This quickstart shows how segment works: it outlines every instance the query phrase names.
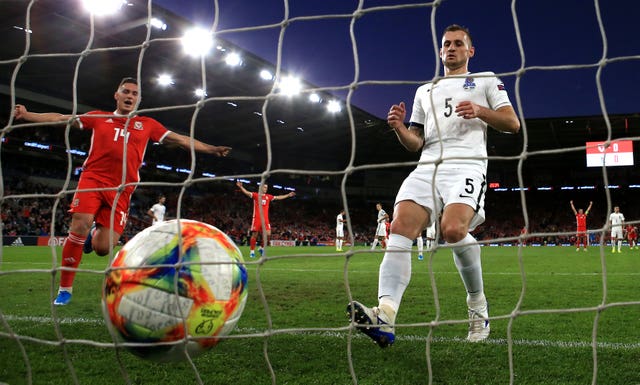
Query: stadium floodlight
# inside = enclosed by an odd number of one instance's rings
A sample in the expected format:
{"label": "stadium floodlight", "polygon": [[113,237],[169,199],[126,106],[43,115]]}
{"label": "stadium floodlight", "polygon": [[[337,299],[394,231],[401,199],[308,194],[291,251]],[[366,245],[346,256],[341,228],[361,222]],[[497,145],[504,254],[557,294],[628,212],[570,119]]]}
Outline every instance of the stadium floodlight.
{"label": "stadium floodlight", "polygon": [[309,101],[313,103],[318,103],[322,100],[319,94],[315,93],[311,93],[309,96]]}
{"label": "stadium floodlight", "polygon": [[332,100],[328,102],[327,106],[327,110],[332,113],[337,113],[341,111],[342,109],[341,105],[340,104],[337,100]]}
{"label": "stadium floodlight", "polygon": [[227,65],[234,67],[239,65],[242,64],[242,59],[240,55],[234,52],[231,52],[226,55],[224,60]]}
{"label": "stadium floodlight", "polygon": [[203,89],[201,88],[197,88],[194,92],[196,97],[200,98],[205,97],[207,96],[207,92]]}
{"label": "stadium floodlight", "polygon": [[193,57],[198,57],[205,56],[211,49],[214,43],[212,34],[207,30],[199,27],[195,27],[187,31],[186,31],[182,38],[182,44],[185,53]]}
{"label": "stadium floodlight", "polygon": [[299,78],[289,76],[284,78],[280,81],[279,88],[281,93],[287,96],[292,96],[296,95],[300,93],[302,89],[302,85]]}
{"label": "stadium floodlight", "polygon": [[126,4],[126,1],[120,0],[83,0],[83,2],[85,9],[95,16],[105,16],[113,14],[120,10],[122,6]]}
{"label": "stadium floodlight", "polygon": [[167,74],[160,74],[157,78],[157,83],[162,86],[169,86],[175,84],[175,83],[171,75]]}
{"label": "stadium floodlight", "polygon": [[260,77],[264,80],[265,80],[269,81],[273,79],[273,74],[269,71],[265,69],[262,69],[260,73]]}
{"label": "stadium floodlight", "polygon": [[167,24],[159,18],[153,17],[150,21],[151,26],[152,26],[163,31],[165,31],[167,28]]}

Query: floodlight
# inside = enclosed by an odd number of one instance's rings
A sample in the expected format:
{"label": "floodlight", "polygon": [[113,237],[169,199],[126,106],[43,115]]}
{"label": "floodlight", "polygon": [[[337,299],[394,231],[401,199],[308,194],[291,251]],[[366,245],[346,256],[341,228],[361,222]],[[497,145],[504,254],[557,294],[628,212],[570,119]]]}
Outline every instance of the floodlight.
{"label": "floodlight", "polygon": [[174,84],[174,82],[172,76],[168,74],[162,74],[157,77],[157,83],[162,86],[169,86]]}
{"label": "floodlight", "polygon": [[327,106],[327,110],[332,113],[337,113],[341,111],[343,109],[342,108],[339,102],[335,100],[332,100],[328,102]]}
{"label": "floodlight", "polygon": [[167,24],[159,18],[153,17],[150,21],[151,26],[152,26],[159,29],[164,31],[165,30],[167,29]]}
{"label": "floodlight", "polygon": [[273,74],[269,71],[265,69],[262,69],[260,73],[260,77],[265,80],[272,80],[273,78]]}
{"label": "floodlight", "polygon": [[83,2],[85,9],[95,16],[103,16],[110,15],[120,10],[126,2],[122,0],[83,0]]}
{"label": "floodlight", "polygon": [[294,77],[284,77],[280,82],[280,92],[285,95],[292,96],[298,94],[302,89],[302,85],[299,79]]}
{"label": "floodlight", "polygon": [[195,90],[195,96],[199,98],[208,96],[205,90],[201,88],[199,88]]}
{"label": "floodlight", "polygon": [[318,103],[322,100],[319,94],[315,93],[311,93],[309,96],[309,101],[313,103]]}
{"label": "floodlight", "polygon": [[196,57],[205,56],[210,51],[213,46],[213,38],[210,32],[202,28],[195,27],[185,32],[182,38],[182,43],[185,53],[191,56]]}
{"label": "floodlight", "polygon": [[232,52],[225,56],[225,63],[230,66],[237,66],[241,64],[242,60],[239,54]]}

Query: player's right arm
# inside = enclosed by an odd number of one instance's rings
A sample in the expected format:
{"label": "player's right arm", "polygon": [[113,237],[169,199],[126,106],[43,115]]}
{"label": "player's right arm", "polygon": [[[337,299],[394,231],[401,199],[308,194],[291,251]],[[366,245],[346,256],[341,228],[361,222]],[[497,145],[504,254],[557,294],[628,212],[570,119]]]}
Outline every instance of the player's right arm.
{"label": "player's right arm", "polygon": [[252,193],[245,189],[243,186],[242,182],[238,181],[237,180],[236,184],[239,188],[241,192],[245,195],[250,198],[252,198]]}
{"label": "player's right arm", "polygon": [[[60,124],[69,122],[73,117],[73,115],[68,115],[57,113],[50,112],[48,113],[36,113],[28,111],[24,105],[17,104],[15,108],[14,115],[16,119],[21,120],[25,120],[29,122],[40,123],[58,123]],[[78,128],[80,127],[78,120],[74,119],[71,124],[73,127]]]}
{"label": "player's right arm", "polygon": [[406,117],[406,109],[404,101],[396,105],[394,104],[390,109],[387,119],[389,126],[393,128],[401,144],[409,151],[416,152],[422,149],[424,143],[423,132],[424,132],[422,128],[412,125],[408,128],[405,126],[404,121]]}
{"label": "player's right arm", "polygon": [[574,205],[572,200],[571,199],[570,203],[572,210],[574,213],[574,215],[577,215],[577,212]]}

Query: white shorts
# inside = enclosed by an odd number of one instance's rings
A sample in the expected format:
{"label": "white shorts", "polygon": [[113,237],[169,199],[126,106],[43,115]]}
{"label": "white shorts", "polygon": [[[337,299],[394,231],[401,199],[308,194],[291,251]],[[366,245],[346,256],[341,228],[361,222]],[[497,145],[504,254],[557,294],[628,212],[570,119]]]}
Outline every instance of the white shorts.
{"label": "white shorts", "polygon": [[381,222],[383,223],[378,223],[376,230],[376,236],[381,237],[386,237],[387,233],[386,232],[386,227],[385,222]]}
{"label": "white shorts", "polygon": [[435,239],[436,235],[435,226],[435,222],[434,224],[433,220],[431,225],[427,227],[426,232],[426,238],[429,239]]}
{"label": "white shorts", "polygon": [[339,237],[344,237],[344,230],[343,226],[339,226],[341,227],[336,227],[336,237],[341,238]]}
{"label": "white shorts", "polygon": [[613,226],[611,232],[611,239],[623,239],[623,231],[622,227],[618,226]]}
{"label": "white shorts", "polygon": [[413,201],[427,209],[430,214],[429,226],[435,219],[433,213],[439,213],[448,205],[454,203],[462,203],[472,207],[475,213],[469,226],[469,232],[485,221],[484,202],[486,187],[485,167],[470,166],[466,168],[448,169],[438,168],[435,178],[435,187],[433,181],[434,169],[429,167],[420,167],[415,169],[403,182],[396,197],[395,204],[407,200]]}

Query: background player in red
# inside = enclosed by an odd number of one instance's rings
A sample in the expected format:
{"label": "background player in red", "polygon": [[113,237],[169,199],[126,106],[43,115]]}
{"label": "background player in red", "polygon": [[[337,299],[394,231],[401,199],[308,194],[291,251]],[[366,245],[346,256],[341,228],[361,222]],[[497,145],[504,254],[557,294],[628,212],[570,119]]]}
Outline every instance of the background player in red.
{"label": "background player in red", "polygon": [[637,242],[637,230],[635,226],[630,224],[626,226],[626,231],[628,242],[631,250],[632,249],[638,249]]}
{"label": "background player in red", "polygon": [[[58,295],[54,301],[54,305],[67,305],[71,299],[75,270],[80,264],[84,248],[85,252],[93,250],[99,255],[107,255],[112,247],[116,246],[126,225],[131,196],[139,179],[138,171],[142,163],[148,141],[152,141],[180,147],[189,150],[193,142],[195,151],[219,156],[227,156],[231,147],[210,145],[183,135],[170,131],[154,119],[137,115],[129,115],[135,111],[139,98],[138,81],[133,78],[124,78],[119,84],[114,95],[116,108],[114,112],[93,111],[77,116],[54,113],[31,113],[22,105],[16,105],[14,117],[31,122],[44,122],[60,124],[68,123],[75,128],[92,130],[91,146],[69,211],[72,215],[69,233],[62,250],[62,266],[72,270],[62,270]],[[125,176],[123,180],[123,164],[126,146]],[[95,220],[96,228],[90,235],[90,230]],[[92,189],[103,189],[98,191],[86,191]],[[113,223],[111,218],[113,211]]]}
{"label": "background player in red", "polygon": [[256,192],[250,192],[244,188],[242,182],[238,181],[236,184],[240,189],[242,193],[253,200],[254,204],[253,210],[250,243],[250,257],[255,258],[255,249],[257,241],[258,232],[262,231],[262,221],[264,221],[267,238],[265,243],[259,249],[262,256],[264,248],[271,235],[271,228],[269,220],[269,210],[270,202],[274,200],[281,200],[295,196],[295,192],[290,192],[286,194],[275,196],[267,193],[268,185],[264,182],[260,187],[260,193]]}
{"label": "background player in red", "polygon": [[572,209],[575,215],[577,224],[576,239],[576,251],[579,251],[581,243],[583,245],[583,249],[586,253],[587,249],[587,231],[586,218],[592,206],[593,202],[591,201],[585,212],[583,209],[576,210],[572,199],[570,203]]}

